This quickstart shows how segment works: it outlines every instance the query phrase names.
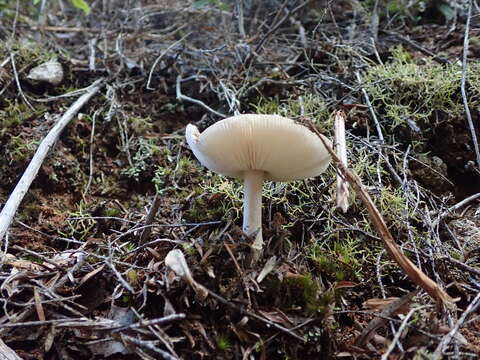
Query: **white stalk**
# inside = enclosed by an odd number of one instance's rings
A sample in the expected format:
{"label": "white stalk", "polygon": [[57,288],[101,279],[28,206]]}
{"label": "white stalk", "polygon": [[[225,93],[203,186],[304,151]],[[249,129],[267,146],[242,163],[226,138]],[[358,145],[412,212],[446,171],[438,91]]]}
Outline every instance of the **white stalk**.
{"label": "white stalk", "polygon": [[251,235],[257,232],[256,236],[252,245],[253,259],[254,263],[260,256],[263,248],[262,225],[262,191],[265,174],[263,171],[246,171],[244,174],[244,207],[243,230],[247,235]]}

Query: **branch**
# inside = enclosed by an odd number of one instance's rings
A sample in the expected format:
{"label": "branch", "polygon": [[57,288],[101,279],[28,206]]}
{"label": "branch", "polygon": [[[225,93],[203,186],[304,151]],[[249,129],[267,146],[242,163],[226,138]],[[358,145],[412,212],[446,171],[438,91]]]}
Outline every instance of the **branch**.
{"label": "branch", "polygon": [[213,113],[214,114],[223,118],[224,118],[228,117],[226,115],[216,111],[201,101],[187,96],[181,93],[181,81],[182,79],[180,75],[177,77],[176,86],[176,96],[178,100],[185,101],[189,101],[198,105]]}
{"label": "branch", "polygon": [[53,148],[63,130],[78,112],[81,108],[101,87],[103,83],[103,78],[94,82],[87,90],[88,91],[76,101],[71,106],[54,126],[43,140],[39,146],[28,166],[0,213],[0,241],[4,238],[19,206],[24,197],[37,174],[43,162],[52,148]]}
{"label": "branch", "polygon": [[463,48],[462,70],[461,87],[461,93],[466,115],[468,124],[471,134],[477,161],[477,166],[480,170],[480,154],[478,142],[475,129],[470,111],[468,104],[465,86],[466,86],[467,66],[467,56],[469,44],[469,34],[471,15],[472,1],[470,0],[469,2],[467,19],[465,27],[464,43]]}
{"label": "branch", "polygon": [[439,360],[443,358],[443,351],[450,343],[454,338],[456,334],[463,325],[465,321],[468,316],[476,311],[480,305],[480,292],[469,305],[463,313],[460,318],[450,331],[442,340],[438,345],[433,355],[432,359]]}

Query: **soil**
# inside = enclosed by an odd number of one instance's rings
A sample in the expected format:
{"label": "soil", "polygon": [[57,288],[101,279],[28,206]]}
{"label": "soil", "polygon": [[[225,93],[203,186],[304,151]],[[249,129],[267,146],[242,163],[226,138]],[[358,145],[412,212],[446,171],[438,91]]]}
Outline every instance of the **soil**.
{"label": "soil", "polygon": [[[28,189],[2,241],[0,271],[1,297],[0,348],[8,359],[368,359],[476,359],[480,353],[478,312],[480,301],[480,156],[478,152],[480,87],[478,6],[467,1],[261,1],[90,1],[0,2],[0,206],[10,198],[33,156],[52,127],[90,85],[100,78],[103,84],[63,130]],[[359,176],[402,253],[456,301],[446,304],[424,289],[390,257],[360,195],[351,186],[347,212],[335,208],[337,170],[333,165],[320,177],[289,183],[264,184],[263,221],[264,252],[258,262],[251,264],[251,237],[242,232],[242,182],[212,173],[200,165],[185,141],[185,125],[194,123],[201,131],[225,117],[243,113],[277,114],[302,121],[309,118],[327,137],[334,139],[334,114],[340,109],[344,115],[349,169]],[[50,60],[62,67],[61,82],[31,79],[31,70]],[[193,280],[164,263],[171,250],[181,250]],[[385,79],[379,69],[402,72]],[[0,223],[8,220],[2,211]]]}

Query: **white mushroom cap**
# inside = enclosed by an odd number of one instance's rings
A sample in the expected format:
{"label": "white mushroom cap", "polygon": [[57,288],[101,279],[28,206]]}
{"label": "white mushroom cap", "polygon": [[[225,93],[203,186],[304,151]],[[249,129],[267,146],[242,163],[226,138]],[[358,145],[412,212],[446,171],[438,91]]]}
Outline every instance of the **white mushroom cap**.
{"label": "white mushroom cap", "polygon": [[[306,127],[290,119],[275,115],[245,114],[224,119],[212,125],[201,134],[194,125],[188,124],[186,131],[186,139],[194,154],[203,165],[213,171],[228,176],[242,178],[245,171],[265,171],[265,179],[275,181],[286,181],[297,180],[316,176],[325,171],[331,160],[330,156],[318,136]],[[332,144],[327,138],[322,137],[327,143]]]}

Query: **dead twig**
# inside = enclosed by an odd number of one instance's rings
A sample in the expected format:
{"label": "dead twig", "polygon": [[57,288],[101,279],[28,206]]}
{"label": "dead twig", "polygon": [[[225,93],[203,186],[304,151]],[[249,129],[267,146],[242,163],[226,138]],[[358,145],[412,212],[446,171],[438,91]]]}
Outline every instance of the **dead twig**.
{"label": "dead twig", "polygon": [[22,360],[22,358],[20,357],[9,347],[0,339],[0,360]]}
{"label": "dead twig", "polygon": [[[361,90],[366,103],[373,119],[375,127],[376,128],[378,137],[382,144],[383,142],[384,144],[384,139],[380,124],[377,117],[374,109],[372,104],[371,104],[369,96],[365,88],[361,86]],[[361,76],[359,72],[355,72],[355,74],[356,78],[360,85],[360,87],[362,83],[362,79]]]}
{"label": "dead twig", "polygon": [[208,294],[214,298],[221,303],[238,311],[242,314],[257,320],[261,322],[266,324],[267,326],[271,326],[281,331],[286,334],[291,336],[300,341],[304,343],[305,339],[298,335],[293,332],[292,330],[278,324],[263,317],[234,304],[221,296],[208,289],[207,290]]}
{"label": "dead twig", "polygon": [[443,353],[444,349],[448,346],[456,334],[463,325],[466,319],[471,313],[475,312],[480,305],[480,292],[469,305],[455,325],[449,333],[445,336],[437,347],[433,355],[433,360],[438,360],[443,358]]}
{"label": "dead twig", "polygon": [[464,199],[456,204],[447,209],[448,212],[452,212],[457,210],[475,200],[479,198],[480,198],[480,192],[475,194],[474,194]]}
{"label": "dead twig", "polygon": [[129,329],[136,329],[144,327],[148,327],[154,325],[163,325],[168,324],[172,322],[182,320],[186,318],[186,315],[182,313],[178,313],[180,314],[174,314],[170,315],[160,318],[148,320],[143,320],[129,325],[116,328],[113,329],[113,332],[118,332],[123,331]]}
{"label": "dead twig", "polygon": [[158,195],[158,193],[156,193],[152,202],[152,204],[144,222],[144,226],[148,226],[142,231],[139,242],[139,245],[143,245],[148,237],[149,237],[152,227],[150,226],[153,222],[160,206],[161,200],[161,199]]}
{"label": "dead twig", "polygon": [[355,345],[360,346],[364,346],[371,338],[376,330],[385,324],[387,321],[386,319],[391,317],[396,311],[410,302],[413,297],[418,293],[418,289],[405,295],[399,299],[392,302],[380,312],[378,316],[371,321],[365,328],[355,341]]}
{"label": "dead twig", "polygon": [[244,309],[243,307],[235,305],[235,304],[212,291],[208,289],[193,279],[189,267],[181,250],[175,249],[168,253],[165,259],[165,265],[170,269],[175,272],[176,275],[182,278],[187,284],[191,286],[201,301],[205,300],[209,296],[213,297],[219,302],[237,311],[241,314],[257,320],[267,325],[275,328],[303,342],[305,341],[302,337],[296,334],[290,329],[276,323],[257,314]]}
{"label": "dead twig", "polygon": [[[288,20],[291,16],[312,2],[312,0],[307,0],[290,11],[286,11],[285,16],[275,23],[275,19],[274,24],[263,36],[258,43],[253,52],[251,52],[245,60],[244,67],[247,68],[250,66],[254,56],[258,53],[264,44],[272,34],[276,32],[284,22]],[[278,16],[284,8],[280,8],[279,13],[278,11],[277,16]]]}
{"label": "dead twig", "polygon": [[475,267],[470,266],[461,261],[457,260],[450,256],[446,256],[445,259],[446,259],[450,262],[455,265],[459,268],[470,273],[475,275],[480,276],[480,270],[479,270]]}
{"label": "dead twig", "polygon": [[13,52],[11,51],[10,53],[11,65],[14,76],[15,81],[18,90],[25,103],[30,109],[35,110],[34,108],[28,100],[22,89],[17,70]]}
{"label": "dead twig", "polygon": [[59,319],[39,321],[33,321],[10,323],[6,323],[0,324],[0,329],[7,328],[15,328],[26,327],[39,326],[50,325],[55,324],[56,327],[87,327],[100,326],[100,322],[95,322],[89,319],[85,318],[70,318],[68,319]]}
{"label": "dead twig", "polygon": [[403,36],[397,33],[385,30],[380,31],[388,35],[395,37],[403,43],[408,45],[426,55],[432,57],[432,59],[441,64],[451,64],[451,61],[445,58],[439,56],[430,50],[423,47],[414,41]]}
{"label": "dead twig", "polygon": [[179,44],[189,36],[191,35],[191,31],[177,41],[173,43],[164,50],[158,57],[153,64],[150,70],[149,75],[147,80],[146,89],[150,90],[154,90],[156,89],[150,87],[150,85],[154,69],[163,57],[172,49],[177,45]]}
{"label": "dead twig", "polygon": [[99,111],[97,111],[99,110],[95,111],[92,117],[92,127],[90,137],[89,161],[89,175],[86,187],[85,188],[82,195],[85,200],[86,195],[88,192],[92,182],[93,178],[93,160],[94,140],[95,130],[96,118]]}
{"label": "dead twig", "polygon": [[429,307],[427,306],[420,306],[410,310],[409,312],[404,318],[399,328],[396,332],[394,338],[390,344],[387,350],[382,356],[381,360],[388,360],[389,356],[394,349],[398,342],[404,330],[407,326],[410,319],[414,314],[416,312],[422,309],[427,308]]}
{"label": "dead twig", "polygon": [[374,47],[378,39],[379,18],[378,10],[379,0],[375,0],[375,1],[372,12],[370,27],[370,31],[373,38],[373,45]]}
{"label": "dead twig", "polygon": [[468,103],[466,92],[467,63],[467,58],[469,46],[469,35],[471,16],[472,0],[470,0],[468,4],[468,12],[467,19],[465,27],[465,31],[463,49],[462,67],[461,88],[461,93],[468,124],[472,139],[476,156],[477,164],[477,168],[480,168],[480,153],[478,141],[476,134],[475,127],[472,118]]}
{"label": "dead twig", "polygon": [[244,0],[240,0],[236,2],[236,6],[238,14],[238,26],[239,32],[242,38],[245,38],[246,36],[245,28],[244,23]]}
{"label": "dead twig", "polygon": [[58,270],[63,271],[64,269],[55,262],[51,260],[51,259],[36,252],[20,246],[16,245],[15,245],[11,247],[13,248],[13,249],[25,252],[30,255],[34,256],[51,265],[57,269]]}
{"label": "dead twig", "polygon": [[450,214],[454,212],[473,201],[479,198],[480,198],[480,193],[476,193],[466,198],[454,205],[450,207],[446,210],[440,213],[436,219],[434,221],[434,225],[437,225],[439,221],[443,219],[449,215]]}
{"label": "dead twig", "polygon": [[92,84],[84,95],[83,95],[76,101],[72,105],[65,113],[47,135],[41,143],[38,148],[24,173],[0,213],[0,241],[3,239],[8,229],[23,198],[27,192],[30,186],[37,174],[43,162],[52,148],[53,148],[63,130],[88,100],[99,91],[103,83],[103,79],[99,79]]}
{"label": "dead twig", "polygon": [[216,115],[225,118],[228,116],[224,114],[219,112],[218,112],[207,105],[203,102],[199,100],[189,97],[181,93],[181,84],[182,78],[180,74],[178,77],[177,75],[176,88],[176,96],[178,100],[184,101],[188,101],[196,104],[202,107]]}
{"label": "dead twig", "polygon": [[122,334],[122,340],[129,342],[136,345],[152,351],[158,354],[162,359],[167,360],[178,360],[178,358],[159,348],[152,344],[152,341],[148,341],[137,339],[137,338]]}

